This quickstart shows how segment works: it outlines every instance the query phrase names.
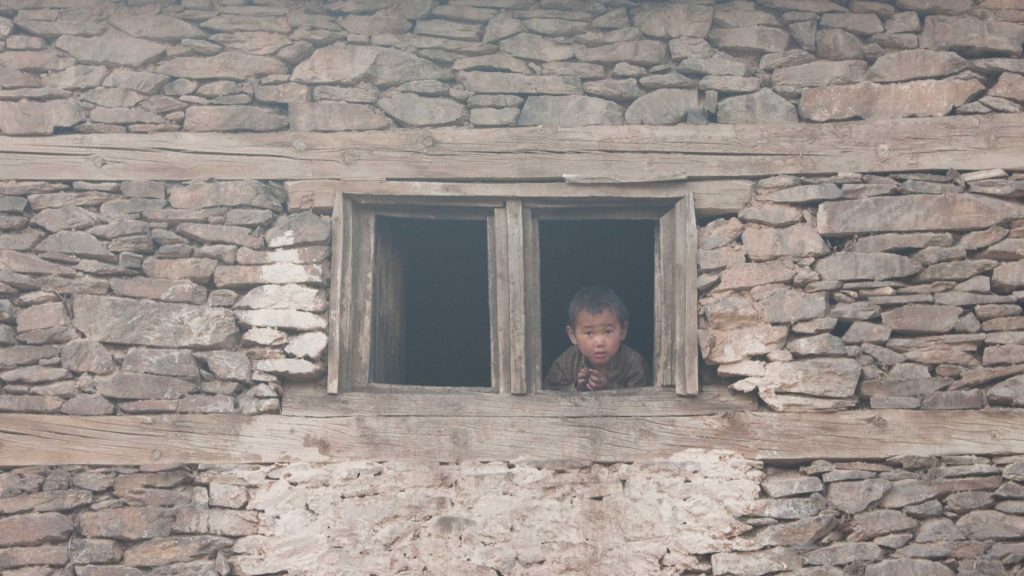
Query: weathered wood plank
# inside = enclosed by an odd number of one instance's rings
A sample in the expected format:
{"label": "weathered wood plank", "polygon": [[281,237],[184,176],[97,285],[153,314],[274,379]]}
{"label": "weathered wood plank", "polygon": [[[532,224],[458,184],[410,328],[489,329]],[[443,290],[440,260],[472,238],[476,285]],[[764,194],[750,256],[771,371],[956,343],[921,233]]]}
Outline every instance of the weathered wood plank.
{"label": "weathered wood plank", "polygon": [[521,200],[510,200],[505,209],[507,221],[508,263],[509,320],[509,348],[511,393],[520,395],[529,393],[526,363],[527,356],[526,331],[527,306],[524,250],[524,218],[526,218]]}
{"label": "weathered wood plank", "polygon": [[443,461],[516,459],[523,456],[613,462],[668,455],[688,448],[733,450],[747,457],[773,461],[881,458],[898,455],[1004,454],[1024,452],[1024,415],[1022,410],[949,411],[852,411],[833,413],[792,413],[746,412],[704,416],[658,417],[536,417],[517,409],[504,417],[457,416],[431,417],[416,416],[308,418],[280,416],[209,415],[123,416],[6,415],[0,421],[0,466],[76,464],[217,463],[226,464],[297,461],[319,462],[358,459]]}
{"label": "weathered wood plank", "polygon": [[[329,297],[333,304],[328,313],[328,326],[329,342],[327,374],[328,392],[335,395],[339,392],[341,379],[341,360],[347,352],[348,343],[342,344],[342,325],[347,326],[351,305],[347,298],[343,301],[343,291],[344,278],[351,275],[343,274],[346,263],[351,261],[351,240],[346,238],[346,234],[351,234],[351,207],[346,207],[347,201],[341,193],[335,195],[331,219],[332,236],[331,279]],[[343,336],[349,336],[347,329]]]}
{"label": "weathered wood plank", "polygon": [[401,416],[413,414],[424,416],[470,415],[486,417],[506,416],[513,412],[540,417],[575,417],[686,416],[756,410],[757,403],[753,395],[735,393],[722,386],[707,387],[697,398],[680,398],[670,389],[653,388],[613,390],[587,394],[547,392],[516,397],[495,393],[490,389],[474,390],[451,388],[396,385],[370,392],[354,391],[338,396],[327,396],[319,383],[288,384],[283,401],[283,413],[288,416],[319,417],[360,416]]}
{"label": "weathered wood plank", "polygon": [[677,393],[692,396],[699,394],[699,378],[698,369],[699,357],[697,336],[698,331],[697,274],[697,229],[693,199],[691,195],[677,203],[677,226],[682,226],[683,230],[677,234],[676,256],[681,265],[676,272],[676,286],[682,284],[681,297],[681,314],[677,314],[677,330],[681,330],[682,337],[680,355],[681,362],[681,374],[676,375],[677,380],[676,387]]}
{"label": "weathered wood plank", "polygon": [[196,178],[239,179],[294,179],[557,180],[570,173],[590,179],[655,180],[686,175],[689,179],[796,174],[922,170],[954,168],[963,171],[995,168],[1014,169],[1024,168],[1024,114],[992,115],[793,125],[621,126],[570,128],[440,129],[345,133],[176,133],[64,135],[41,137],[0,137],[0,172],[6,179],[45,180],[182,180]]}
{"label": "weathered wood plank", "polygon": [[402,199],[406,202],[420,202],[429,199],[457,197],[463,199],[519,198],[524,199],[564,198],[593,200],[600,199],[672,199],[694,194],[696,213],[704,217],[735,213],[747,205],[752,195],[753,181],[729,179],[677,183],[621,186],[617,185],[570,185],[562,183],[478,183],[368,180],[300,180],[287,183],[290,209],[312,209],[324,212],[331,209],[334,193],[342,193],[354,198],[368,197],[383,200]]}

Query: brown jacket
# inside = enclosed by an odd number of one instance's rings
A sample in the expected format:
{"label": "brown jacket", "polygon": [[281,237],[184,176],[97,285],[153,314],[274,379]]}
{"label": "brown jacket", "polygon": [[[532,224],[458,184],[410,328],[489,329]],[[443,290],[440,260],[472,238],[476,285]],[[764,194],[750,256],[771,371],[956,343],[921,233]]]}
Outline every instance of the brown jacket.
{"label": "brown jacket", "polygon": [[[607,375],[609,382],[608,389],[650,386],[650,381],[646,363],[641,355],[623,343],[614,357],[610,360]],[[576,391],[576,376],[582,367],[591,367],[576,345],[569,348],[554,361],[543,382],[543,390]]]}

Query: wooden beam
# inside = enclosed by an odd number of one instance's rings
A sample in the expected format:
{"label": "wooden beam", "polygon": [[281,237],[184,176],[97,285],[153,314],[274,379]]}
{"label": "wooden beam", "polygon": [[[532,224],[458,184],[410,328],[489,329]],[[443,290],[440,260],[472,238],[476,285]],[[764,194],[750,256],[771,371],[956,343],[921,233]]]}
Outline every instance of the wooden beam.
{"label": "wooden beam", "polygon": [[39,137],[0,137],[0,175],[9,180],[186,180],[195,178],[296,180],[307,179],[520,180],[562,180],[565,174],[622,181],[668,179],[684,173],[688,179],[847,172],[880,172],[957,169],[963,171],[995,168],[1024,169],[1024,114],[995,114],[991,115],[814,124],[758,125],[553,127],[485,129],[452,128],[330,133],[229,133],[82,134]]}
{"label": "wooden beam", "polygon": [[501,417],[516,413],[552,418],[682,416],[706,415],[727,412],[757,410],[757,402],[753,395],[730,392],[725,386],[709,386],[695,398],[680,398],[670,389],[653,388],[612,390],[596,394],[572,394],[544,392],[518,397],[495,393],[490,389],[461,389],[392,385],[369,392],[353,391],[335,396],[327,396],[321,383],[288,384],[281,411],[287,416],[316,417],[363,416],[432,416],[469,415],[485,417]]}
{"label": "wooden beam", "polygon": [[319,418],[229,415],[81,416],[9,414],[0,419],[0,466],[84,464],[97,465],[132,465],[152,463],[192,463],[231,464],[299,461],[322,462],[362,459],[386,460],[403,459],[442,462],[469,460],[506,460],[524,457],[612,462],[664,456],[689,448],[732,450],[746,457],[774,462],[816,459],[876,459],[899,455],[932,455],[1024,453],[1024,409],[990,410],[972,411],[851,411],[828,413],[737,412],[703,416],[593,417],[534,416],[520,409],[500,417],[463,414],[438,417],[408,416],[366,416]]}
{"label": "wooden beam", "polygon": [[327,213],[332,207],[334,195],[339,192],[352,197],[390,198],[395,197],[418,200],[426,198],[498,198],[529,199],[568,198],[580,200],[655,200],[680,198],[693,193],[696,213],[702,216],[716,216],[735,213],[747,205],[752,195],[753,181],[729,179],[640,185],[574,185],[563,183],[479,183],[361,180],[300,180],[287,183],[289,208],[293,210],[311,209]]}

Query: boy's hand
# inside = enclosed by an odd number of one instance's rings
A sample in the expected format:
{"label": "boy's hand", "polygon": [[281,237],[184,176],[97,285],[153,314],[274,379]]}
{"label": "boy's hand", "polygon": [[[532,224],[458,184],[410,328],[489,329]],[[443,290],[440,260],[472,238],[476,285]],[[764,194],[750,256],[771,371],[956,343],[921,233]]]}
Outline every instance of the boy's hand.
{"label": "boy's hand", "polygon": [[608,384],[608,380],[605,374],[603,374],[596,370],[590,370],[590,376],[586,385],[588,390],[597,390],[604,389]]}
{"label": "boy's hand", "polygon": [[576,390],[582,390],[588,388],[591,372],[589,368],[584,367],[577,373],[576,380]]}

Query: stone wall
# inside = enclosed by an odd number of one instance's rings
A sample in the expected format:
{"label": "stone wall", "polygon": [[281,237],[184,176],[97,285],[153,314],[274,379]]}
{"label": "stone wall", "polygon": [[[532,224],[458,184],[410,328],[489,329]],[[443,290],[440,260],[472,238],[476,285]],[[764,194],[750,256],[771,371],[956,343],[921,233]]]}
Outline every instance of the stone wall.
{"label": "stone wall", "polygon": [[[397,127],[794,122],[1021,111],[1024,100],[1024,6],[1013,0],[896,0],[889,2],[810,0],[650,3],[555,0],[342,0],[331,2],[0,0],[0,134],[172,131],[385,130]],[[219,467],[20,467],[0,471],[0,574],[82,576],[427,573],[512,574],[791,574],[805,576],[1020,575],[1024,561],[1024,460],[1020,457],[905,457],[867,462],[815,462],[784,470],[719,452],[687,452],[663,459],[611,464],[529,461],[445,464],[366,462]],[[282,181],[108,182],[0,181],[0,413],[133,414],[156,413],[277,413],[290,381],[324,381],[330,242],[327,215],[290,209]],[[699,222],[701,384],[756,395],[768,410],[976,409],[1024,404],[1024,173],[997,170],[968,173],[780,175],[752,183],[754,198],[738,215]]]}
{"label": "stone wall", "polygon": [[727,453],[692,451],[662,459],[623,464],[521,461],[438,465],[366,462],[325,465],[296,464],[267,466],[131,468],[37,467],[0,471],[0,573],[11,576],[273,575],[397,574],[702,574],[752,576],[781,573],[804,576],[1010,576],[1021,573],[1024,562],[1024,458],[908,457],[872,462],[813,462],[798,469],[771,468]]}
{"label": "stone wall", "polygon": [[998,170],[971,173],[871,175],[848,174],[820,178],[774,177],[759,181],[753,201],[735,217],[717,219],[701,227],[699,254],[703,358],[737,391],[754,392],[773,410],[828,410],[853,408],[960,409],[1024,405],[1024,317],[1019,303],[1024,294],[1024,206],[1017,200],[1024,192],[1024,178]]}
{"label": "stone wall", "polygon": [[241,182],[10,183],[0,185],[0,322],[0,412],[59,412],[82,415],[122,413],[186,412],[256,414],[280,410],[280,376],[295,380],[321,377],[327,341],[325,263],[329,250],[330,225],[327,218],[307,212],[287,213],[281,184],[249,181]]}
{"label": "stone wall", "polygon": [[431,0],[244,1],[114,2],[107,0],[0,2],[0,133],[201,131],[362,130],[449,125],[480,127],[550,125],[794,122],[1020,111],[1024,98],[1024,64],[1019,59],[1024,33],[1024,8],[1010,0],[897,0],[893,2],[812,0],[700,1],[653,3],[570,0]]}

